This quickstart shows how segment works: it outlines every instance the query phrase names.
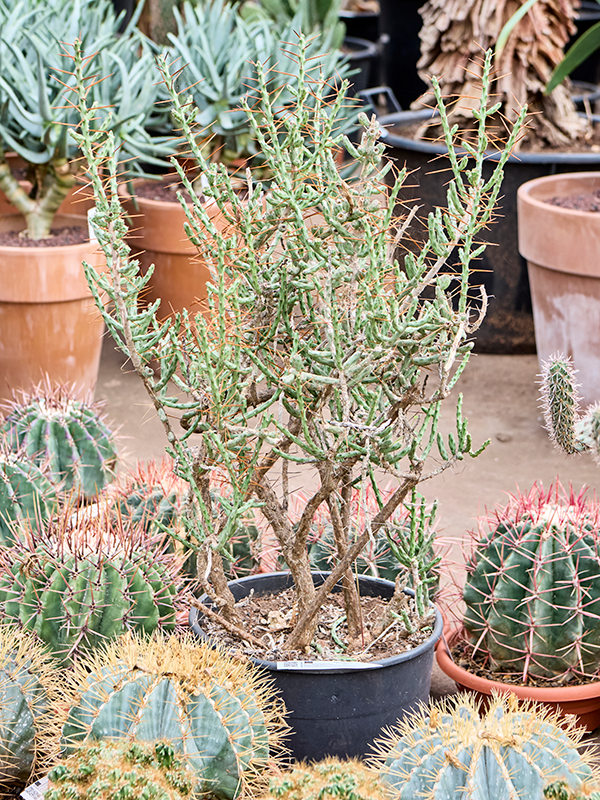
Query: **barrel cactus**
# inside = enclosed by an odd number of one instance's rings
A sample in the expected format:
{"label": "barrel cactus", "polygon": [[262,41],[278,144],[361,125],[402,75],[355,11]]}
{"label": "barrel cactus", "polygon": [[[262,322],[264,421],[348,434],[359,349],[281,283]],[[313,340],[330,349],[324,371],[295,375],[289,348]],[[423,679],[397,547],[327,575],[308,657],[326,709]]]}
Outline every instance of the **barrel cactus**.
{"label": "barrel cactus", "polygon": [[0,796],[5,796],[15,789],[15,785],[24,783],[44,766],[48,754],[47,741],[44,735],[46,728],[45,717],[51,702],[56,698],[57,675],[52,660],[34,637],[2,623],[0,627]]}
{"label": "barrel cactus", "polygon": [[0,442],[0,545],[11,546],[19,536],[18,527],[20,523],[34,520],[42,523],[48,519],[54,509],[56,499],[55,490],[38,466],[30,462],[22,451],[14,452]]}
{"label": "barrel cactus", "polygon": [[391,800],[393,794],[380,779],[378,774],[358,759],[341,760],[334,758],[330,758],[308,765],[303,763],[296,765],[290,770],[270,778],[268,790],[259,800]]}
{"label": "barrel cactus", "polygon": [[257,669],[245,661],[233,660],[218,649],[197,641],[190,635],[181,637],[156,635],[148,641],[129,634],[106,646],[78,664],[70,678],[70,686],[63,704],[57,708],[57,718],[61,718],[61,740],[66,749],[77,747],[81,741],[126,738],[134,738],[141,741],[167,741],[177,753],[184,755],[195,776],[195,791],[230,800],[240,792],[256,787],[267,765],[272,763],[284,728],[280,705]]}
{"label": "barrel cactus", "polygon": [[20,401],[11,404],[2,426],[2,434],[12,449],[22,448],[34,463],[44,469],[50,481],[64,491],[81,493],[84,497],[95,497],[114,477],[114,470],[117,456],[114,436],[100,415],[98,405],[87,403],[78,399],[63,385],[52,389],[49,384],[38,385],[30,395],[22,394]]}
{"label": "barrel cactus", "polygon": [[67,665],[87,651],[128,630],[149,634],[158,628],[173,630],[175,625],[175,604],[182,564],[179,557],[165,552],[143,533],[119,528],[104,515],[95,516],[74,513],[72,508],[67,507],[42,530],[30,529],[22,542],[5,551],[0,568],[0,617],[36,633],[58,660]]}
{"label": "barrel cactus", "polygon": [[185,800],[192,797],[192,774],[186,763],[176,757],[171,745],[165,742],[146,743],[124,740],[115,741],[103,740],[83,744],[51,770],[48,777],[51,785],[43,800]]}
{"label": "barrel cactus", "polygon": [[572,726],[565,728],[559,726],[556,716],[530,702],[519,704],[514,695],[494,697],[485,713],[480,718],[480,709],[468,695],[459,695],[430,709],[424,709],[409,716],[392,732],[378,742],[378,757],[373,763],[398,800],[481,800],[488,798],[523,800],[544,800],[544,789],[561,781],[570,791],[584,793],[597,784],[597,776],[589,754],[580,754],[577,749],[582,733]]}
{"label": "barrel cactus", "polygon": [[557,482],[547,492],[537,483],[528,494],[512,496],[507,506],[485,521],[483,535],[475,542],[472,556],[468,564],[463,596],[466,606],[464,626],[477,651],[484,656],[490,669],[499,673],[516,673],[525,684],[529,678],[559,680],[562,684],[577,677],[594,675],[600,667],[600,509],[596,500],[587,500],[583,491],[576,496],[571,488],[569,495]]}

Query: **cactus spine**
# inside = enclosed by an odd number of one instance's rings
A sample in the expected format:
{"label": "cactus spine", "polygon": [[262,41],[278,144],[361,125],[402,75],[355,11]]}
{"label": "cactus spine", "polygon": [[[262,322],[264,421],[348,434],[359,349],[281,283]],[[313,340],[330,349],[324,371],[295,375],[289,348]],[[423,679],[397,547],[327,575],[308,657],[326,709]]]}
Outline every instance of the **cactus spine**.
{"label": "cactus spine", "polygon": [[180,557],[157,550],[143,533],[116,528],[106,516],[77,515],[68,507],[41,532],[29,530],[26,536],[27,542],[6,550],[0,569],[0,616],[37,634],[49,647],[52,653],[66,665],[87,651],[128,630],[149,634],[159,627],[171,631],[175,625],[175,602],[181,566]]}
{"label": "cactus spine", "polygon": [[597,780],[588,755],[581,755],[576,748],[582,734],[572,726],[566,729],[560,727],[555,716],[531,703],[519,704],[514,696],[495,696],[481,718],[478,707],[468,695],[457,695],[455,701],[449,701],[431,709],[423,709],[404,720],[394,732],[378,742],[378,758],[374,764],[398,800],[482,800],[486,798],[513,800],[544,800],[544,788],[554,782],[563,781],[570,791],[584,791]]}
{"label": "cactus spine", "polygon": [[157,635],[147,642],[128,634],[77,665],[71,679],[71,686],[67,701],[69,708],[62,725],[62,742],[68,747],[77,746],[79,742],[97,739],[126,737],[146,741],[163,740],[171,744],[176,752],[184,755],[195,776],[195,790],[230,800],[240,792],[255,786],[268,763],[272,761],[280,736],[284,729],[280,707],[264,679],[252,665],[231,659],[218,650],[191,637],[165,639]]}
{"label": "cactus spine", "polygon": [[184,762],[176,758],[172,746],[164,742],[150,744],[138,742],[105,740],[81,745],[69,756],[51,770],[48,776],[52,787],[46,792],[44,800],[185,800],[192,797],[192,773]]}
{"label": "cactus spine", "polygon": [[540,376],[542,409],[544,413],[545,425],[551,440],[558,448],[569,454],[590,450],[596,460],[600,462],[600,404],[591,405],[584,413],[580,413],[580,403],[575,376],[576,372],[571,359],[558,353],[551,356],[542,366],[542,371]]}
{"label": "cactus spine", "polygon": [[377,773],[358,759],[351,759],[343,761],[333,758],[328,758],[321,762],[308,765],[303,763],[294,766],[290,771],[284,772],[270,779],[268,792],[262,796],[259,800],[391,800],[393,794],[385,784],[381,782]]}
{"label": "cactus spine", "polygon": [[55,504],[55,489],[38,467],[27,459],[22,452],[13,452],[0,442],[0,545],[11,546],[19,538],[18,527],[20,523],[47,521]]}
{"label": "cactus spine", "polygon": [[489,529],[474,546],[463,591],[466,608],[464,625],[477,649],[488,656],[491,670],[507,673],[518,673],[525,684],[529,677],[567,681],[578,675],[591,675],[600,667],[600,583],[597,576],[600,570],[600,508],[596,502],[586,501],[583,491],[576,497],[572,489],[568,496],[558,483],[547,492],[536,484],[528,495],[513,496],[508,505],[488,521]]}
{"label": "cactus spine", "polygon": [[2,427],[2,433],[12,449],[23,448],[29,458],[44,470],[51,482],[64,491],[76,491],[87,497],[94,497],[113,479],[116,460],[116,450],[114,436],[98,413],[98,407],[74,398],[66,388],[59,386],[53,390],[48,384],[38,386],[31,395],[23,394],[20,402],[12,404]]}

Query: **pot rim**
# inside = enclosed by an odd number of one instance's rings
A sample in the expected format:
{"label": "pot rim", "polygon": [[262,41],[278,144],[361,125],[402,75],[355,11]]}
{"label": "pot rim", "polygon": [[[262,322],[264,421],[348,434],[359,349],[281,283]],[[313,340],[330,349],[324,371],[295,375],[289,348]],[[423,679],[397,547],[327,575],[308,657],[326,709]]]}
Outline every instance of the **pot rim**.
{"label": "pot rim", "polygon": [[[30,255],[35,252],[41,255],[46,255],[50,253],[59,253],[65,250],[69,252],[76,253],[78,248],[84,253],[89,253],[90,247],[94,247],[94,252],[100,251],[100,247],[97,241],[89,239],[81,243],[50,246],[23,246],[23,247],[4,245],[0,245],[0,251],[9,254],[27,253]],[[54,219],[59,220],[76,221],[81,223],[81,227],[88,229],[88,219],[85,215],[65,214],[57,214]],[[11,214],[1,214],[0,218],[5,219],[8,217],[23,218],[23,214],[18,212]]]}
{"label": "pot rim", "polygon": [[[251,657],[249,658],[254,664],[267,670],[279,672],[299,672],[315,674],[330,674],[369,672],[385,667],[413,660],[432,648],[439,642],[443,632],[444,622],[441,612],[436,605],[432,604],[435,610],[435,619],[434,630],[426,640],[416,647],[401,654],[374,661],[360,663],[367,666],[355,667],[347,666],[325,667],[319,668],[311,665],[328,662],[311,661],[307,662],[277,662]],[[291,586],[291,574],[288,569],[280,571],[247,576],[229,581],[227,586],[249,584],[257,579],[287,576]],[[357,575],[359,582],[388,587],[392,589],[396,586],[392,581],[365,575]],[[189,612],[189,625],[192,630],[201,630],[198,619],[200,615],[199,609],[192,607]],[[310,574],[314,577],[323,578],[330,573],[321,571],[314,571]],[[414,595],[412,589],[404,589],[407,594]],[[202,603],[207,596],[203,594],[199,599]]]}
{"label": "pot rim", "polygon": [[[151,198],[147,198],[136,195],[135,200],[140,206],[146,204],[157,209],[163,206],[177,206],[182,207],[178,198],[171,200],[155,200]],[[129,200],[133,201],[134,198],[129,191],[127,183],[120,183],[117,188],[117,192],[120,197],[125,200]],[[153,182],[143,178],[138,178],[133,181],[133,186],[140,185],[144,183],[149,183]],[[207,198],[201,202],[206,206],[217,204],[214,198]],[[188,207],[192,208],[194,204],[190,201],[185,203]]]}
{"label": "pot rim", "polygon": [[600,212],[566,208],[552,204],[540,199],[533,194],[539,187],[558,181],[569,181],[593,179],[598,183],[598,187],[600,190],[600,170],[553,174],[539,177],[526,182],[520,186],[517,191],[517,196],[520,201],[544,210],[548,214],[556,213],[563,214],[579,217],[579,216],[590,217],[600,219]]}
{"label": "pot rim", "polygon": [[518,697],[543,702],[557,702],[563,705],[568,702],[594,698],[600,696],[600,680],[578,686],[550,687],[530,687],[518,684],[509,684],[491,680],[475,675],[461,667],[453,661],[449,653],[449,648],[462,633],[464,626],[450,623],[445,620],[443,635],[437,642],[435,646],[435,654],[438,665],[443,672],[461,686],[490,696],[493,690],[502,692],[512,692]]}

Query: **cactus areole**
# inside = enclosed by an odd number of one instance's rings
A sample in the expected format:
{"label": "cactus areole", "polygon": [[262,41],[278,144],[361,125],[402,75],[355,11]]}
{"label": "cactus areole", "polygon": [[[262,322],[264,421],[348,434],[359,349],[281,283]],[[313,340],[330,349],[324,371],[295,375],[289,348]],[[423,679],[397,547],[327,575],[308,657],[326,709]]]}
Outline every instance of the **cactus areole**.
{"label": "cactus areole", "polygon": [[467,608],[463,623],[477,651],[488,656],[488,666],[501,677],[502,673],[518,673],[526,684],[530,679],[559,681],[562,685],[578,678],[598,677],[600,657],[600,510],[597,503],[571,490],[567,494],[558,483],[546,491],[537,483],[528,495],[512,496],[507,506],[489,521],[489,529],[475,545],[463,593]]}

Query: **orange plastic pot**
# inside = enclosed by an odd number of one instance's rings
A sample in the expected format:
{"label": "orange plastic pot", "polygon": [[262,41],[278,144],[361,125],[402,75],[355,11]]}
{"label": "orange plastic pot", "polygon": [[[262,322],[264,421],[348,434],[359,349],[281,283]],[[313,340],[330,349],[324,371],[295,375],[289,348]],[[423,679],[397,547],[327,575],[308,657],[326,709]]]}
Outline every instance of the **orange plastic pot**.
{"label": "orange plastic pot", "polygon": [[[120,192],[132,222],[128,240],[133,254],[140,262],[143,274],[154,264],[154,272],[148,285],[144,299],[149,302],[160,300],[158,317],[163,319],[175,312],[181,312],[184,308],[194,314],[202,310],[207,296],[206,283],[210,276],[209,270],[197,249],[189,240],[185,232],[184,224],[187,220],[184,210],[179,202],[159,201],[136,196],[137,211],[126,187],[121,185]],[[225,224],[215,203],[211,202],[206,207],[211,217],[219,227]]]}
{"label": "orange plastic pot", "polygon": [[531,687],[503,683],[498,681],[492,681],[473,674],[456,664],[452,659],[449,650],[464,635],[464,630],[457,626],[453,627],[445,624],[443,637],[437,642],[435,653],[437,662],[441,670],[457,684],[459,690],[474,693],[482,703],[486,704],[492,696],[492,692],[513,693],[520,699],[536,701],[558,713],[561,718],[570,715],[575,715],[579,724],[591,732],[600,726],[600,681],[578,686],[550,687]]}
{"label": "orange plastic pot", "polygon": [[[97,380],[104,325],[87,284],[82,265],[83,260],[99,268],[105,261],[94,241],[80,244],[55,247],[0,247],[0,400],[10,399],[16,389],[28,390],[46,375],[53,381],[70,384],[81,397],[93,392]],[[0,219],[0,231],[21,230],[26,226],[21,215],[2,215]],[[87,226],[87,219],[79,216],[57,216],[56,227],[75,224]]]}
{"label": "orange plastic pot", "polygon": [[580,393],[585,404],[600,401],[600,213],[563,208],[546,202],[550,198],[590,193],[600,189],[600,172],[577,172],[543,177],[525,183],[518,190],[518,231],[519,251],[527,260],[531,289],[537,354],[541,362],[546,361],[551,354],[559,352],[572,357],[580,386]]}

